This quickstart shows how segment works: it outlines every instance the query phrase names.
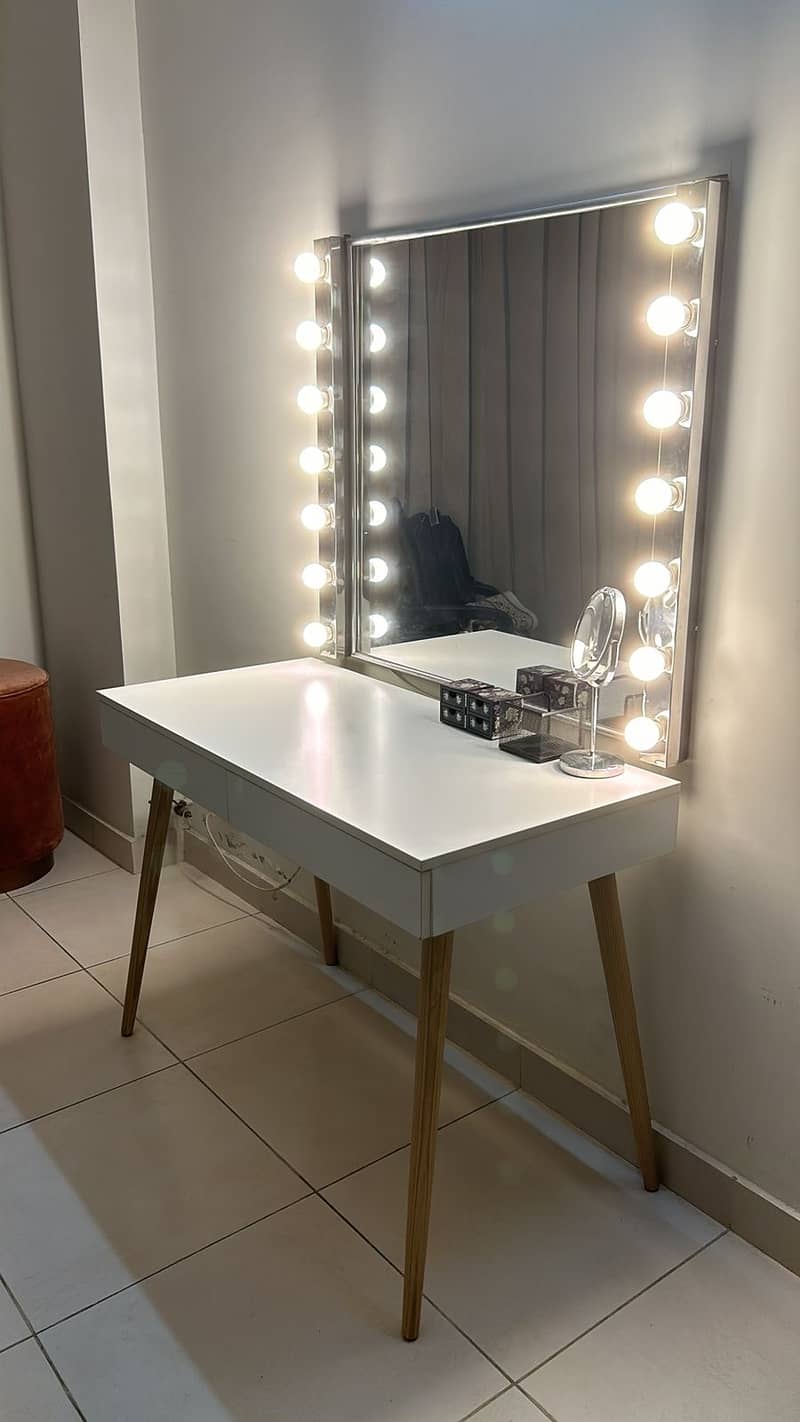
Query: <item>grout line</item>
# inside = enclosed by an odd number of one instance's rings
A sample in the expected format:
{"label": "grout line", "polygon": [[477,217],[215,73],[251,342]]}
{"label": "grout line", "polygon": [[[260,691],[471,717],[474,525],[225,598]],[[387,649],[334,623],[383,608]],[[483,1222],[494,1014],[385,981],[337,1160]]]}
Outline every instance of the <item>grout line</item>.
{"label": "grout line", "polygon": [[492,1404],[507,1396],[512,1392],[517,1391],[513,1386],[510,1388],[506,1388],[493,1396],[480,1403],[477,1407],[460,1419],[460,1422],[472,1422],[472,1419],[478,1418],[481,1413]]}
{"label": "grout line", "polygon": [[[194,1061],[268,1031],[320,1011],[337,1006],[341,1003],[362,995],[366,988],[361,988],[351,991],[343,991],[342,995],[329,1001],[315,1004],[314,1006],[249,1031],[238,1036],[197,1052],[192,1052],[186,1057],[178,1058],[185,1064]],[[144,1019],[136,1018],[146,1027]]]}
{"label": "grout line", "polygon": [[[20,1339],[17,1344],[8,1345],[13,1347],[27,1341],[34,1341],[58,1380],[62,1388],[82,1422],[87,1422],[86,1417],[51,1357],[49,1356],[33,1326],[32,1322],[4,1275],[0,1274],[0,1283],[9,1295],[29,1330],[30,1337],[26,1339]],[[0,1351],[1,1355],[9,1349],[4,1349]]]}
{"label": "grout line", "polygon": [[103,1088],[34,1116],[0,1129],[0,1145],[6,1136],[18,1130],[31,1126],[78,1105],[132,1085],[140,1081],[182,1065],[181,1060],[175,1057],[172,1061],[128,1079]]}
{"label": "grout line", "polygon": [[26,991],[31,988],[45,985],[49,983],[58,981],[63,978],[76,975],[81,970],[78,964],[74,968],[69,969],[62,973],[57,973],[52,976],[21,985],[15,988],[6,989],[0,993],[0,999],[11,996],[17,993]]}
{"label": "grout line", "polygon": [[91,878],[95,878],[119,869],[121,866],[109,861],[109,868],[102,870],[91,871],[87,874],[80,874],[60,881],[56,883],[46,885],[42,884],[38,887],[31,886],[17,891],[10,892],[8,896],[11,901],[16,903],[19,898],[27,897],[31,894],[47,892],[52,889],[62,888],[69,884],[81,882]]}
{"label": "grout line", "polygon": [[[523,1374],[517,1381],[519,1387],[549,1363],[575,1345],[673,1274],[704,1252],[730,1231],[724,1228],[711,1239],[624,1301],[561,1347],[556,1350],[527,1373]],[[542,1404],[535,1399],[537,1406]]]}

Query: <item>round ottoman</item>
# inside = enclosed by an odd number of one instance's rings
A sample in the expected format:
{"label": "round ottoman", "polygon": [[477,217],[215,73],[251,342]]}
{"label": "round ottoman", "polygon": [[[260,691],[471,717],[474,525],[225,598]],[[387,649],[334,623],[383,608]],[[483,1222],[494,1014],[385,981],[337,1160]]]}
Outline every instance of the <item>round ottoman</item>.
{"label": "round ottoman", "polygon": [[28,885],[43,876],[53,865],[53,852],[63,836],[63,814],[58,780],[48,676],[43,670],[24,662],[0,658],[0,893]]}

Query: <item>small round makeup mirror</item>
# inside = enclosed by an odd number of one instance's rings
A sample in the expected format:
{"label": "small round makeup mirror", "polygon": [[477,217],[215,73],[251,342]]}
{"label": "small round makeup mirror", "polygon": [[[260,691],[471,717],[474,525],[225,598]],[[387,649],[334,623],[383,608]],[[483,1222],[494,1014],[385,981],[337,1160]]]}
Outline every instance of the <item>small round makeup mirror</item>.
{"label": "small round makeup mirror", "polygon": [[626,618],[625,596],[616,588],[602,587],[591,596],[578,620],[571,646],[571,668],[574,675],[590,686],[590,748],[572,750],[561,756],[559,764],[564,773],[581,778],[608,778],[622,774],[625,762],[617,756],[596,749],[599,689],[612,681],[617,668]]}

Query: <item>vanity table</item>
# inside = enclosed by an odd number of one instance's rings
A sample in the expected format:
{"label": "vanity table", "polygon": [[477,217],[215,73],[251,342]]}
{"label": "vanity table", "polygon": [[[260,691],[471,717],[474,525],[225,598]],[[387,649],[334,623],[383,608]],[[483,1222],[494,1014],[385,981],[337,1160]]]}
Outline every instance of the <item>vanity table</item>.
{"label": "vanity table", "polygon": [[422,950],[404,1276],[402,1337],[413,1341],[419,1333],[453,940],[458,927],[562,889],[588,883],[644,1185],[652,1191],[658,1187],[652,1127],[615,877],[616,872],[674,848],[680,785],[669,778],[631,766],[615,780],[581,780],[561,774],[556,764],[524,764],[487,743],[440,725],[434,700],[317,659],[299,660],[101,691],[102,733],[105,745],[154,777],[123,1017],[123,1034],[133,1031],[174,790],[314,873],[328,961],[336,961],[329,885],[340,889],[422,941]]}

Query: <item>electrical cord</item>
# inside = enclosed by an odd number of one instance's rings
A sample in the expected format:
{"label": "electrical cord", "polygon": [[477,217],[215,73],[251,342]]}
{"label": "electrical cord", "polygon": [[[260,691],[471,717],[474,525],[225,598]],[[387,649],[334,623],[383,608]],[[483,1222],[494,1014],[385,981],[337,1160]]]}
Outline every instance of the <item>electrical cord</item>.
{"label": "electrical cord", "polygon": [[[299,875],[302,866],[298,866],[289,876],[284,878],[284,882],[274,885],[270,883],[266,876],[256,875],[252,878],[242,873],[224,847],[218,841],[210,824],[211,818],[216,818],[212,812],[206,812],[203,817],[203,824],[210,842],[225,865],[235,877],[250,887],[262,890],[266,887],[271,893],[273,901],[277,900],[278,895],[289,887]],[[273,870],[279,875],[283,872],[275,865],[270,865]]]}

